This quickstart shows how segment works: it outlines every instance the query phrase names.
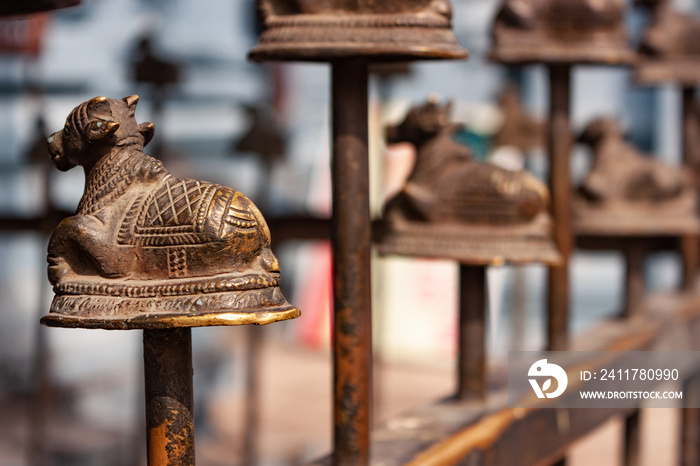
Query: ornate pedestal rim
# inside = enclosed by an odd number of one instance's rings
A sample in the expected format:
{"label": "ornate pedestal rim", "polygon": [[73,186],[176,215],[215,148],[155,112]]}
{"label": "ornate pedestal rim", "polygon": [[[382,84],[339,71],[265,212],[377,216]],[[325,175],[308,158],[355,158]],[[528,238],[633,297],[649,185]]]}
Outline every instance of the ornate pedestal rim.
{"label": "ornate pedestal rim", "polygon": [[333,16],[327,15],[318,16],[306,15],[274,16],[265,19],[266,30],[261,34],[258,45],[249,53],[249,59],[257,61],[276,60],[323,61],[358,58],[372,60],[459,59],[467,57],[467,52],[458,44],[447,18],[436,16],[377,14],[373,15]]}
{"label": "ornate pedestal rim", "polygon": [[489,55],[489,59],[496,62],[511,64],[545,63],[576,64],[627,65],[634,64],[636,57],[635,53],[628,45],[625,37],[600,35],[580,40],[555,41],[547,40],[545,36],[534,36],[528,33],[520,33],[507,38],[500,37],[496,34],[493,47]]}
{"label": "ornate pedestal rim", "polygon": [[384,222],[380,223],[375,240],[380,254],[451,259],[467,265],[491,265],[540,263],[550,265],[558,265],[561,261],[561,256],[551,236],[549,220],[542,214],[535,223],[523,225],[439,225],[418,222],[404,221],[400,223]]}
{"label": "ornate pedestal rim", "polygon": [[50,313],[41,319],[41,323],[48,326],[113,329],[189,327],[224,325],[264,324],[294,318],[300,316],[300,311],[288,303],[278,286],[270,286],[265,288],[174,296],[134,297],[99,295],[56,295],[51,304]]}
{"label": "ornate pedestal rim", "polygon": [[638,83],[642,84],[655,85],[671,82],[677,82],[684,85],[694,86],[700,83],[700,56],[689,56],[667,57],[651,58],[642,56],[636,61],[634,72],[634,80]]}
{"label": "ornate pedestal rim", "polygon": [[166,314],[160,315],[143,314],[127,319],[114,319],[88,318],[64,315],[56,313],[49,314],[41,318],[41,324],[50,327],[80,328],[114,330],[179,328],[211,326],[264,325],[275,322],[297,318],[301,315],[301,311],[297,308],[290,306],[286,308],[280,306],[280,308],[263,311],[247,312],[237,312],[225,311],[195,315]]}

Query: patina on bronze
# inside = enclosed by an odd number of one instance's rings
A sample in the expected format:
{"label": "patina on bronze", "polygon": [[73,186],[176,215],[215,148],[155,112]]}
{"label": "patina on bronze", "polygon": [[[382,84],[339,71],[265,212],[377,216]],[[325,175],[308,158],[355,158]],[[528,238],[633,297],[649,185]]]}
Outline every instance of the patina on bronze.
{"label": "patina on bronze", "polygon": [[279,288],[280,265],[270,249],[270,234],[263,216],[248,198],[230,188],[196,180],[175,178],[159,161],[144,154],[142,150],[154,135],[153,123],[137,124],[134,113],[139,97],[130,96],[120,100],[97,97],[78,106],[68,116],[64,128],[49,137],[49,152],[54,163],[63,172],[80,164],[86,172],[86,188],[75,215],[62,221],[51,236],[48,253],[48,276],[56,294],[49,313],[41,323],[51,326],[117,329],[140,328],[144,329],[220,325],[263,324],[297,317],[301,312],[286,301]]}
{"label": "patina on bronze", "polygon": [[693,85],[700,82],[700,15],[682,14],[674,10],[670,0],[635,0],[637,4],[651,9],[651,20],[648,27],[644,33],[639,49],[639,57],[635,72],[635,79],[642,83],[655,84],[671,81],[675,81],[687,85]]}
{"label": "patina on bronze", "polygon": [[451,29],[452,8],[448,0],[389,0],[378,2],[371,0],[257,0],[264,19],[264,30],[259,39],[259,44],[249,53],[252,60],[283,60],[328,61],[337,59],[358,58],[383,61],[408,60],[419,58],[465,58],[467,54],[458,44]]}
{"label": "patina on bronze", "polygon": [[455,141],[455,133],[462,126],[449,120],[450,104],[440,105],[433,101],[410,110],[402,123],[387,128],[387,141],[391,143],[406,141],[416,146],[416,163],[402,191],[387,202],[378,236],[380,253],[454,259],[463,264],[477,265],[538,262],[556,264],[560,259],[551,237],[551,219],[547,211],[549,196],[546,186],[529,173],[510,171],[492,164],[477,161],[468,147]]}
{"label": "patina on bronze", "polygon": [[577,234],[593,234],[642,236],[698,233],[700,226],[697,216],[697,201],[691,172],[688,168],[668,166],[650,156],[645,156],[625,140],[621,126],[613,118],[597,118],[588,124],[577,140],[593,149],[593,167],[574,196],[573,209],[573,226]]}
{"label": "patina on bronze", "polygon": [[494,60],[506,63],[532,63],[537,62],[560,63],[596,63],[611,64],[628,63],[633,60],[634,55],[627,45],[627,37],[623,22],[623,14],[624,6],[622,0],[504,0],[498,11],[492,31],[494,44],[491,56]]}

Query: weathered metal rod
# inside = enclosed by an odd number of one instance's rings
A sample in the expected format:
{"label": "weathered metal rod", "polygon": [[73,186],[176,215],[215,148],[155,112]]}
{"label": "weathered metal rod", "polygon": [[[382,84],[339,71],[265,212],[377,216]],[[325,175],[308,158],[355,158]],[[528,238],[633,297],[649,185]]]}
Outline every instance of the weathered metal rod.
{"label": "weathered metal rod", "polygon": [[[700,396],[700,373],[684,383],[683,387],[684,395],[684,406],[681,410],[681,447],[680,464],[684,466],[700,464],[700,408],[688,407],[698,403]],[[694,109],[695,103],[695,88],[691,86],[682,86],[682,151],[684,164],[697,170],[698,160],[694,160],[694,152],[697,148],[693,146],[695,137],[694,132],[700,123]],[[689,290],[693,288],[698,268],[698,237],[694,235],[687,235],[681,238],[683,263],[684,267],[683,284],[684,289]]]}
{"label": "weathered metal rod", "polygon": [[[697,170],[700,162],[697,158],[696,138],[700,121],[695,109],[695,88],[692,86],[683,86],[682,91],[682,156],[684,165]],[[681,237],[681,254],[683,265],[683,290],[690,290],[694,287],[700,261],[700,255],[699,238],[697,234],[687,234]]]}
{"label": "weathered metal rod", "polygon": [[550,106],[548,123],[547,146],[550,161],[549,178],[549,185],[552,197],[552,214],[554,221],[554,238],[562,257],[562,265],[550,267],[548,277],[548,314],[547,345],[549,350],[561,350],[567,347],[568,337],[569,275],[568,262],[572,247],[571,208],[571,184],[569,171],[571,146],[570,113],[570,96],[571,64],[549,64]]}
{"label": "weathered metal rod", "polygon": [[368,72],[366,63],[357,59],[332,62],[332,212],[331,233],[333,252],[334,411],[334,443],[333,464],[339,466],[359,466],[369,464],[372,347],[371,340],[371,285],[370,264],[371,226],[369,208],[368,129]]}
{"label": "weathered metal rod", "polygon": [[486,392],[486,335],[485,312],[486,297],[485,284],[486,267],[460,264],[460,285],[458,370],[458,379],[457,400],[477,400],[484,399]]}
{"label": "weathered metal rod", "polygon": [[148,466],[195,466],[195,457],[192,369],[191,328],[143,330],[143,343],[145,387]]}
{"label": "weathered metal rod", "polygon": [[629,241],[624,250],[626,264],[625,279],[625,299],[623,311],[623,317],[629,318],[639,313],[641,309],[640,305],[642,301],[645,290],[644,268],[645,252],[645,247],[642,239],[634,238]]}
{"label": "weathered metal rod", "polygon": [[681,426],[680,465],[685,466],[695,466],[700,464],[700,408],[697,407],[700,402],[700,372],[683,382],[683,406],[681,409]]}
{"label": "weathered metal rod", "polygon": [[698,164],[699,160],[693,160],[693,144],[695,144],[694,135],[698,121],[698,117],[695,110],[695,87],[686,85],[682,87],[682,150],[683,164],[688,165]]}
{"label": "weathered metal rod", "polygon": [[258,464],[258,451],[259,425],[261,405],[260,394],[261,389],[259,364],[261,359],[260,354],[263,341],[263,327],[257,326],[247,326],[246,370],[245,402],[243,417],[245,427],[243,437],[243,451],[242,455],[243,463],[247,466],[254,466]]}
{"label": "weathered metal rod", "polygon": [[639,466],[641,463],[641,409],[637,409],[625,417],[624,430],[624,443],[623,447],[624,451],[623,461],[624,466]]}

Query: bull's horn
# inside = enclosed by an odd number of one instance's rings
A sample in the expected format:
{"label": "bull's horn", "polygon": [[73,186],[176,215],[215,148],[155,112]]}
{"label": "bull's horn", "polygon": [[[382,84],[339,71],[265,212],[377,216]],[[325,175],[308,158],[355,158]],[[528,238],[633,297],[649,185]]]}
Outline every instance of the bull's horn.
{"label": "bull's horn", "polygon": [[138,102],[139,98],[139,96],[137,95],[133,95],[122,98],[124,99],[121,100],[126,103],[127,106],[131,108],[135,107]]}

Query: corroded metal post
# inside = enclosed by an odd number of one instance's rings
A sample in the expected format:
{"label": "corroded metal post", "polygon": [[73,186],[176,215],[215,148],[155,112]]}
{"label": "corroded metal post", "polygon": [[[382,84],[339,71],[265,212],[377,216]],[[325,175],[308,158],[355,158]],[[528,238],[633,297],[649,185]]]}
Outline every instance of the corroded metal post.
{"label": "corroded metal post", "polygon": [[458,45],[450,27],[451,8],[448,2],[418,2],[409,6],[396,2],[355,1],[293,2],[289,0],[258,0],[258,6],[263,15],[265,28],[249,57],[254,60],[293,60],[330,62],[332,70],[332,219],[334,318],[333,326],[334,364],[334,465],[369,465],[371,409],[371,369],[372,365],[370,293],[371,273],[370,263],[371,229],[369,206],[367,71],[368,62],[412,60],[423,58],[466,58],[466,52]]}
{"label": "corroded metal post", "polygon": [[625,277],[625,298],[623,312],[623,317],[632,317],[640,312],[640,304],[645,292],[644,268],[645,250],[643,240],[632,238],[624,250],[626,266]]}
{"label": "corroded metal post", "polygon": [[[697,160],[700,150],[697,146],[697,141],[700,125],[699,117],[695,108],[695,86],[683,85],[682,90],[682,153],[684,165],[697,170],[700,164],[700,160]],[[683,263],[683,289],[687,290],[691,290],[694,286],[695,279],[700,265],[700,251],[698,235],[686,234],[681,237],[681,255]]]}
{"label": "corroded metal post", "polygon": [[697,166],[700,160],[694,160],[694,155],[698,148],[693,146],[697,143],[696,138],[696,134],[699,122],[698,119],[699,117],[695,109],[695,87],[690,85],[684,85],[682,89],[682,151],[683,163],[687,166]]}
{"label": "corroded metal post", "polygon": [[641,463],[641,409],[637,409],[625,417],[624,440],[624,457],[623,455],[624,466],[639,466]]}
{"label": "corroded metal post", "polygon": [[332,62],[332,154],[333,214],[331,235],[333,244],[334,346],[334,464],[344,466],[369,464],[369,445],[371,390],[371,325],[370,262],[371,228],[369,208],[367,69],[367,62],[347,60]]}
{"label": "corroded metal post", "polygon": [[485,398],[487,385],[486,378],[486,333],[485,312],[486,298],[485,294],[486,276],[486,266],[478,266],[460,265],[459,343],[458,356],[458,381],[457,400],[479,400]]}
{"label": "corroded metal post", "polygon": [[571,210],[571,185],[569,169],[569,162],[571,146],[570,113],[570,90],[571,64],[549,64],[550,104],[547,141],[550,161],[549,182],[552,198],[552,213],[554,220],[554,237],[563,259],[561,265],[549,267],[548,286],[548,324],[547,333],[549,350],[561,350],[567,347],[568,337],[569,275],[568,261],[572,247]]}
{"label": "corroded metal post", "polygon": [[246,365],[245,404],[243,418],[244,424],[242,462],[246,465],[254,466],[258,464],[258,439],[260,435],[259,427],[261,399],[260,394],[261,386],[259,365],[261,360],[261,347],[263,343],[263,328],[256,326],[248,326],[247,331]]}
{"label": "corroded metal post", "polygon": [[182,329],[143,330],[143,347],[146,403],[147,453],[149,466],[191,466],[195,464],[194,445],[194,428],[191,339],[191,329]]}
{"label": "corroded metal post", "polygon": [[679,463],[683,466],[695,466],[700,464],[700,408],[696,408],[700,403],[700,373],[691,377],[683,383],[683,394],[684,392],[683,406],[681,410],[681,434],[680,457]]}

